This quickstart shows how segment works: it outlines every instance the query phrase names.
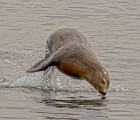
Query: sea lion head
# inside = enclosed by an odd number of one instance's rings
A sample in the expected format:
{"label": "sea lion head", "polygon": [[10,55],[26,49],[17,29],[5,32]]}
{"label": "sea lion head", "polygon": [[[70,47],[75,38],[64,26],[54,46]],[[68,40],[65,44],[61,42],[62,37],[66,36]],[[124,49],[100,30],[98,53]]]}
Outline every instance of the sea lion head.
{"label": "sea lion head", "polygon": [[94,72],[93,77],[91,83],[98,92],[99,90],[99,93],[103,94],[101,95],[106,95],[107,89],[109,88],[110,80],[108,72],[104,69],[100,70],[96,69],[96,72]]}

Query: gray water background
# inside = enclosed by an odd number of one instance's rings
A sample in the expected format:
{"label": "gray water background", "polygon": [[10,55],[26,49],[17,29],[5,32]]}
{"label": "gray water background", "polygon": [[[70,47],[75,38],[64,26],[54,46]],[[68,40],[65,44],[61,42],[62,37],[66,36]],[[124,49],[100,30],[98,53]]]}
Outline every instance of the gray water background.
{"label": "gray water background", "polygon": [[[57,120],[59,119],[64,120],[131,120],[140,120],[140,0],[118,0],[114,1],[108,0],[97,0],[99,1],[91,0],[45,0],[35,1],[21,0],[0,0],[0,60],[1,64],[0,69],[0,120],[20,120],[24,119],[29,120],[42,120],[46,119]],[[44,52],[46,41],[50,34],[55,30],[63,27],[71,27],[79,30],[88,38],[93,50],[110,74],[111,84],[107,94],[106,99],[102,99],[99,93],[92,88],[86,81],[80,81],[67,77],[56,70],[53,72],[49,71],[48,76],[43,77],[43,72],[32,74],[27,74],[25,71],[34,63],[44,57]]]}

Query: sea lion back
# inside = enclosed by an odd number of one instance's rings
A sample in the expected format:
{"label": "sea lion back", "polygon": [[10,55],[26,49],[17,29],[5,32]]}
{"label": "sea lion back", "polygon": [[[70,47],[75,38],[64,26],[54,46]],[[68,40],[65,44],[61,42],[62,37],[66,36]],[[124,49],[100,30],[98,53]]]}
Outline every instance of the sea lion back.
{"label": "sea lion back", "polygon": [[70,44],[78,44],[76,43],[81,44],[87,45],[87,47],[91,47],[90,46],[87,39],[86,38],[82,33],[77,30],[76,30],[72,28],[62,28],[57,30],[51,34],[47,41],[47,45],[46,48],[49,49],[49,52],[52,53],[56,52],[59,48],[63,46],[64,48],[64,45],[68,45],[67,46]]}

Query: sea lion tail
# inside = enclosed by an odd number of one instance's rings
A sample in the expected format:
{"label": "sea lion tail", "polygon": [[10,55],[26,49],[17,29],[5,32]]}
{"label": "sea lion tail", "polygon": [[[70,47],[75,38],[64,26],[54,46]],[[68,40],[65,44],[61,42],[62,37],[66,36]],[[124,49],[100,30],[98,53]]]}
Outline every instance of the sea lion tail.
{"label": "sea lion tail", "polygon": [[35,64],[29,69],[26,71],[27,73],[38,72],[44,70],[50,66],[51,66],[51,60],[49,60],[45,58],[41,60]]}

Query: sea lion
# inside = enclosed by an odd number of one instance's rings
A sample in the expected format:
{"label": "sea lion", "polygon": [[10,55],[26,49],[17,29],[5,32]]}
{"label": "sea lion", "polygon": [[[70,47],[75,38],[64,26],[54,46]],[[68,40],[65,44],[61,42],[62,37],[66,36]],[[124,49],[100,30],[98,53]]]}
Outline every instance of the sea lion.
{"label": "sea lion", "polygon": [[105,95],[109,86],[110,80],[108,73],[101,63],[99,61],[96,56],[93,52],[88,41],[84,35],[80,32],[79,31],[72,28],[61,28],[52,33],[49,38],[48,38],[46,47],[49,51],[49,54],[46,54],[45,58],[38,62],[29,69],[28,68],[27,73],[36,72],[44,70],[51,66],[57,66],[57,67],[59,70],[67,75],[72,76],[78,78],[83,78],[87,80],[93,87],[103,95]]}

